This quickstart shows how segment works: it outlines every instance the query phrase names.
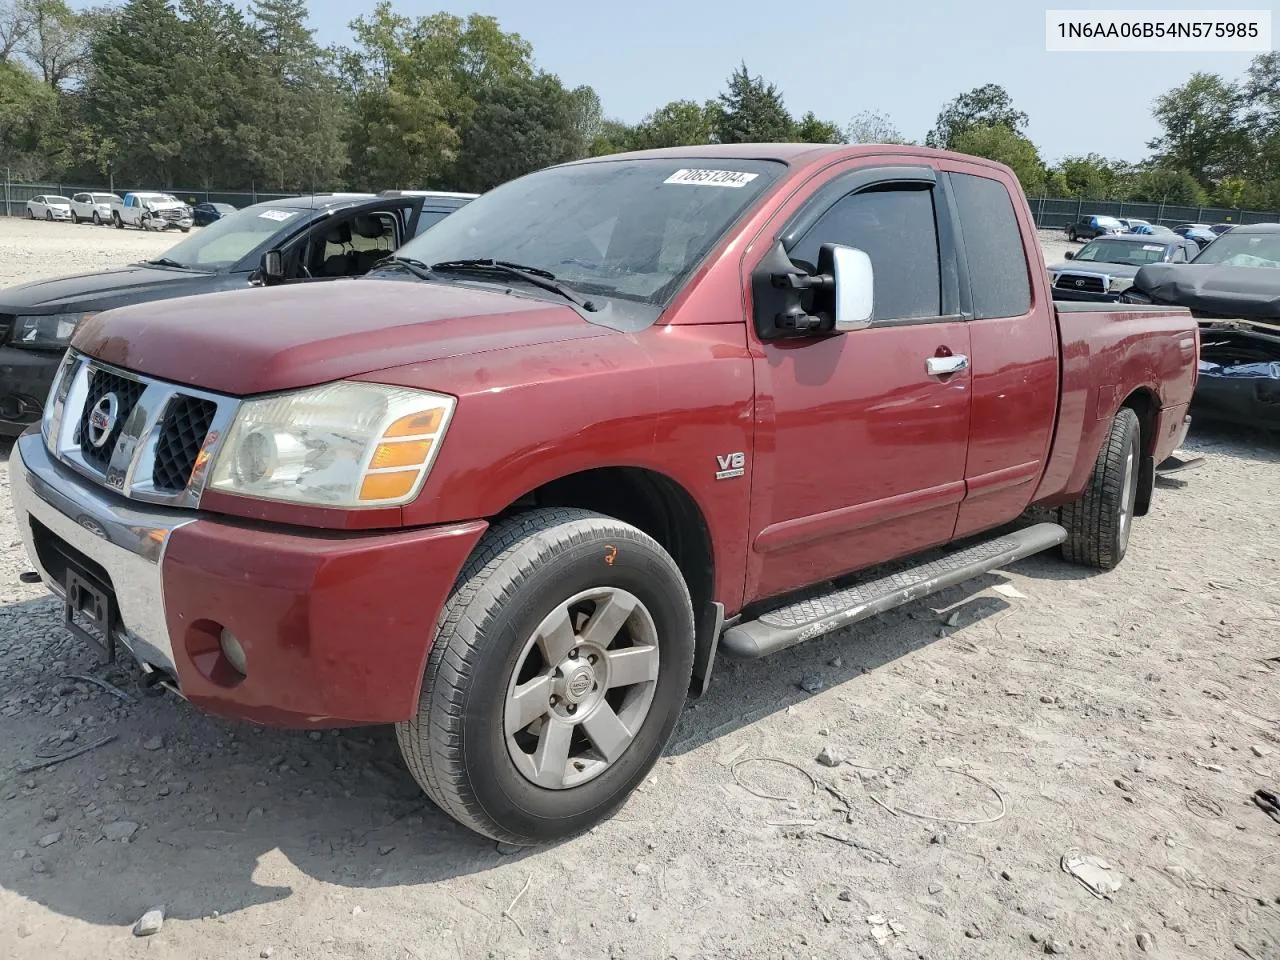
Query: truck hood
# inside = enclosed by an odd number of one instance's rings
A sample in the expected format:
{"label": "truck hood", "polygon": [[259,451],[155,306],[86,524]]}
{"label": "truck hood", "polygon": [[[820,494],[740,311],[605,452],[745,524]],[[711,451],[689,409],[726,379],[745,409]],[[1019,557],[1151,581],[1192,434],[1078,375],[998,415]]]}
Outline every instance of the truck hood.
{"label": "truck hood", "polygon": [[1053,264],[1047,268],[1051,271],[1057,273],[1101,274],[1113,277],[1133,277],[1140,268],[1134,265],[1093,261],[1064,260]]}
{"label": "truck hood", "polygon": [[147,375],[219,393],[241,396],[308,386],[388,368],[499,349],[602,336],[611,331],[583,320],[573,309],[553,302],[467,286],[382,278],[360,278],[218,293],[176,301],[142,304],[98,315],[78,329],[71,346],[98,359]]}
{"label": "truck hood", "polygon": [[85,312],[109,309],[149,299],[174,297],[203,291],[214,287],[229,275],[203,273],[136,264],[116,269],[29,282],[0,290],[0,313],[33,313],[40,314]]}
{"label": "truck hood", "polygon": [[1194,312],[1201,312],[1226,317],[1247,317],[1267,319],[1280,319],[1280,269],[1195,263],[1182,265],[1149,265],[1141,268],[1135,278],[1134,288],[1147,294],[1157,301],[1190,308]]}

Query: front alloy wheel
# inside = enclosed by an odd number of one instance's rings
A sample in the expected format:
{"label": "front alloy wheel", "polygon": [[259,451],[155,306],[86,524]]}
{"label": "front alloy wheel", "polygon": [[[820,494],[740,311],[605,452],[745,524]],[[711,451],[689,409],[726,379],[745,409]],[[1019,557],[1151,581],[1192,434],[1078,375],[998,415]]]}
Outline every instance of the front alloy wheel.
{"label": "front alloy wheel", "polygon": [[580,593],[554,608],[525,644],[508,687],[504,715],[507,751],[517,769],[528,781],[549,789],[567,789],[595,779],[624,754],[647,717],[653,701],[660,660],[657,632],[652,616],[638,598],[623,589],[605,587]]}
{"label": "front alloy wheel", "polygon": [[689,684],[693,657],[693,614],[688,590],[677,564],[657,542],[634,526],[581,509],[544,507],[495,523],[476,547],[438,618],[415,717],[396,726],[397,739],[410,772],[438,807],[465,826],[488,837],[518,845],[568,838],[588,829],[616,811],[652,768],[675,728]]}

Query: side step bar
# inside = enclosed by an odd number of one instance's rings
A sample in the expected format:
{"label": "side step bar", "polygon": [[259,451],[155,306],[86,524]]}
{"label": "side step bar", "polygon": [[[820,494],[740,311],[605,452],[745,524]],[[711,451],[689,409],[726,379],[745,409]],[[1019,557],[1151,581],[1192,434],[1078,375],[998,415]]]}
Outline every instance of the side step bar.
{"label": "side step bar", "polygon": [[1062,543],[1068,537],[1065,529],[1056,523],[1040,523],[963,549],[941,558],[879,578],[769,611],[757,619],[736,624],[723,633],[720,644],[726,654],[739,659],[753,659],[763,657],[942,590]]}

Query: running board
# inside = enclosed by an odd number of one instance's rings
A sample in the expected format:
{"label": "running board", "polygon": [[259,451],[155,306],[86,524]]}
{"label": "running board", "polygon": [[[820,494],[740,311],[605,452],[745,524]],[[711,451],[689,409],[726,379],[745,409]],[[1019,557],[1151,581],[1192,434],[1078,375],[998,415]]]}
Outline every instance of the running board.
{"label": "running board", "polygon": [[720,641],[726,655],[741,659],[760,658],[868,618],[1061,544],[1068,537],[1065,529],[1056,523],[1042,523],[961,549],[945,557],[869,581],[769,611],[757,619],[737,624],[725,631]]}

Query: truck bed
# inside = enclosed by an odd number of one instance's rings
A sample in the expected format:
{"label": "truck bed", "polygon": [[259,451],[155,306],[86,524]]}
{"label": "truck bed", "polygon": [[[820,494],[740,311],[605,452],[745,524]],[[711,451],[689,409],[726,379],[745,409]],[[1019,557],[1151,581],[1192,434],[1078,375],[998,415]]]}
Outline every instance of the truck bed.
{"label": "truck bed", "polygon": [[1061,398],[1051,457],[1035,499],[1038,505],[1055,506],[1075,498],[1083,490],[1115,411],[1127,401],[1140,406],[1139,415],[1151,435],[1144,434],[1144,455],[1158,463],[1174,451],[1182,439],[1185,418],[1196,383],[1196,361],[1199,349],[1197,324],[1187,309],[1126,304],[1101,309],[1091,303],[1053,302],[1058,331]]}

